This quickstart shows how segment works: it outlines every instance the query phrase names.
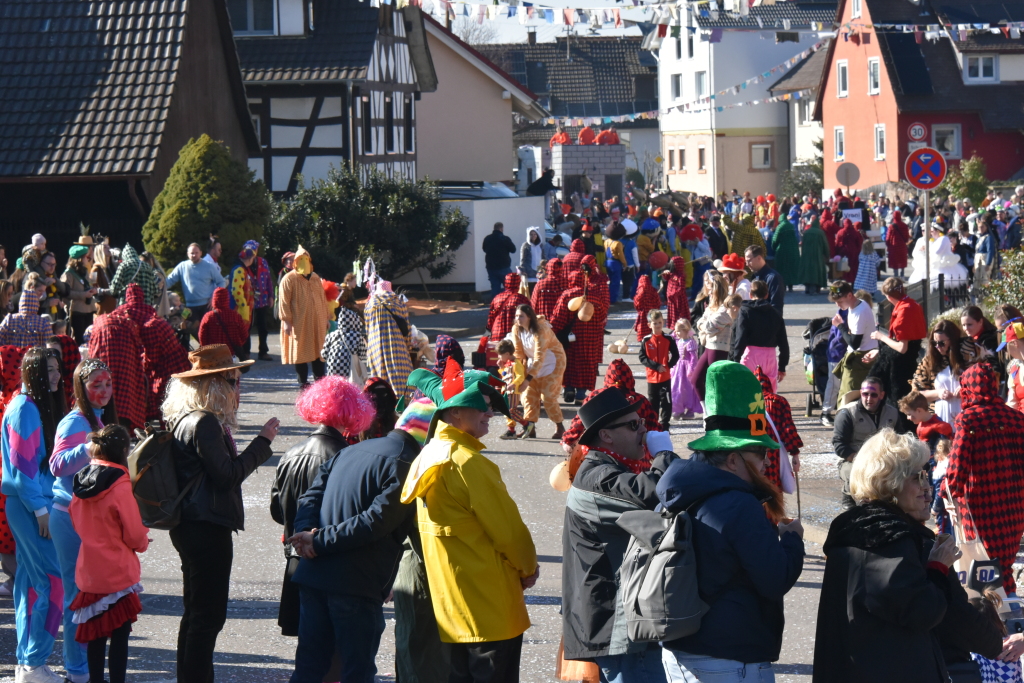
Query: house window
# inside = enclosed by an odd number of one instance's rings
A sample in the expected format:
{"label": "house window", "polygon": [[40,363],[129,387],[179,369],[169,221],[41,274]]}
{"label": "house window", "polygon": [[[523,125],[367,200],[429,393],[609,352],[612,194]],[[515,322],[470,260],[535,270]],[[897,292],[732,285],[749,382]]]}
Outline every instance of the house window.
{"label": "house window", "polygon": [[751,144],[751,168],[755,170],[767,170],[773,168],[772,157],[772,144]]}
{"label": "house window", "polygon": [[834,127],[834,161],[840,161],[844,160],[845,154],[845,131],[843,126]]}
{"label": "house window", "polygon": [[862,15],[862,0],[852,0],[851,7],[851,18],[860,18]]}
{"label": "house window", "polygon": [[960,124],[937,124],[932,126],[932,138],[933,148],[939,151],[947,159],[961,159],[961,128]]}
{"label": "house window", "polygon": [[699,146],[698,151],[698,171],[702,172],[706,172],[706,151],[704,146]]}
{"label": "house window", "polygon": [[678,152],[679,170],[684,173],[686,169],[686,152],[685,148],[679,148]]}
{"label": "house window", "polygon": [[673,171],[676,169],[675,160],[675,149],[670,148],[668,151],[668,167],[669,171]]}
{"label": "house window", "polygon": [[965,73],[966,77],[964,82],[992,82],[996,81],[996,56],[968,56],[966,59],[967,67]]}
{"label": "house window", "polygon": [[803,126],[807,126],[812,125],[813,109],[814,101],[810,99],[797,100],[798,125]]}
{"label": "house window", "polygon": [[874,127],[874,145],[875,149],[874,160],[884,160],[886,153],[886,137],[885,124],[876,124]]}
{"label": "house window", "polygon": [[414,131],[413,108],[413,96],[406,96],[404,104],[404,111],[403,118],[405,135],[404,133],[405,152],[410,153],[414,152]]}
{"label": "house window", "polygon": [[675,57],[677,61],[682,59],[682,38],[678,38],[675,42]]}
{"label": "house window", "polygon": [[275,0],[228,0],[228,7],[233,30],[236,35],[273,35],[275,31]]}
{"label": "house window", "polygon": [[877,95],[880,91],[880,63],[878,58],[868,58],[868,95]]}
{"label": "house window", "polygon": [[395,150],[394,136],[395,138],[394,111],[394,104],[392,96],[386,96],[384,101],[385,119],[385,140],[386,152],[393,153]]}
{"label": "house window", "polygon": [[706,97],[708,93],[708,86],[707,71],[698,71],[695,75],[695,98],[701,98]]}
{"label": "house window", "polygon": [[687,52],[688,58],[693,59],[695,52],[695,42],[694,33],[690,31],[687,31]]}
{"label": "house window", "polygon": [[837,62],[837,97],[843,98],[848,96],[848,64],[846,60],[841,60]]}
{"label": "house window", "polygon": [[673,100],[679,99],[681,96],[681,78],[682,78],[680,74],[675,74],[671,76],[671,96]]}
{"label": "house window", "polygon": [[372,113],[372,104],[369,96],[362,96],[360,99],[361,112],[360,113],[362,133],[363,151],[365,155],[373,154],[373,136]]}

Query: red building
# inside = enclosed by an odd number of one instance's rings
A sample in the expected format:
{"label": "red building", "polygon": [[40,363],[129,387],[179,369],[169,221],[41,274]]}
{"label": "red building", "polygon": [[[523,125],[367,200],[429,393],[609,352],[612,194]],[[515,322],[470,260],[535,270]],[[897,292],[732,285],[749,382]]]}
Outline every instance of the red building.
{"label": "red building", "polygon": [[[911,150],[926,146],[940,150],[951,165],[977,154],[985,160],[990,180],[1007,180],[1024,174],[1024,40],[997,29],[997,33],[969,30],[979,26],[1022,21],[1022,16],[1010,16],[1010,4],[988,0],[919,0],[840,0],[837,17],[839,35],[831,44],[817,97],[815,118],[823,122],[825,192],[830,193],[837,186],[836,169],[842,162],[854,162],[860,170],[860,189],[903,180],[904,161]],[[926,26],[944,25],[937,40],[930,40]],[[901,28],[913,24],[919,31]]]}

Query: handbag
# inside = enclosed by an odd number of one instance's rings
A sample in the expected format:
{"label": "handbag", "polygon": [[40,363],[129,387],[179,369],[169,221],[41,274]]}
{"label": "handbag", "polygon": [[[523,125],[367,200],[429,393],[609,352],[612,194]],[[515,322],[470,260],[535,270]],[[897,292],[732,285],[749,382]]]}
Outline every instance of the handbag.
{"label": "handbag", "polygon": [[358,387],[362,387],[365,383],[369,376],[368,372],[364,363],[360,356],[355,352],[351,352],[349,380]]}
{"label": "handbag", "polygon": [[566,350],[576,339],[576,338],[572,330],[578,318],[577,316],[570,316],[569,324],[562,330],[554,334],[562,345]]}

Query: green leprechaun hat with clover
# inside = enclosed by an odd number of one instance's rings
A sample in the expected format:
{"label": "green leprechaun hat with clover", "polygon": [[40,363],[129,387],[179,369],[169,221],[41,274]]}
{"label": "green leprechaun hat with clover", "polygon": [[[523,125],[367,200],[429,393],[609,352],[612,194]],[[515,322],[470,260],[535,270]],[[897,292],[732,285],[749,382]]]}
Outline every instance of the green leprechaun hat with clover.
{"label": "green leprechaun hat with clover", "polygon": [[777,449],[780,445],[769,436],[763,391],[760,383],[749,369],[739,363],[728,361],[719,361],[710,366],[707,374],[706,387],[705,435],[689,443],[688,447],[694,451],[712,451],[733,450],[753,446]]}

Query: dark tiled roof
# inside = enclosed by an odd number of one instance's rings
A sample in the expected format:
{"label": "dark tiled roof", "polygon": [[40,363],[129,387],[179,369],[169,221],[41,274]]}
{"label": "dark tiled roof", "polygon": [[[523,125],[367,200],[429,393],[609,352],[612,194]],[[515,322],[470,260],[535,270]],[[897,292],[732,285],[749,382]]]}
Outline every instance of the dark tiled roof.
{"label": "dark tiled roof", "polygon": [[[783,29],[785,19],[791,23],[790,29],[809,28],[812,22],[818,22],[829,25],[834,21],[837,7],[837,0],[808,0],[798,2],[790,0],[751,7],[748,16],[732,16],[724,11],[720,12],[717,19],[713,19],[709,16],[697,16],[696,20],[699,27],[705,29],[719,28],[726,29]],[[889,0],[895,2],[904,0]],[[758,17],[762,23],[758,24]]]}
{"label": "dark tiled roof", "polygon": [[921,48],[913,34],[903,33],[879,33],[878,37],[880,49],[897,95],[929,95],[933,93],[932,80]]}
{"label": "dark tiled roof", "polygon": [[582,36],[573,38],[567,54],[566,38],[559,38],[556,43],[520,44],[493,44],[476,46],[488,58],[522,82],[545,103],[550,97],[549,111],[555,116],[589,117],[621,115],[658,109],[655,81],[650,82],[650,97],[637,98],[634,88],[634,78],[656,79],[657,68],[640,63],[642,37],[611,38]]}
{"label": "dark tiled roof", "polygon": [[[974,0],[970,2],[954,2],[950,0],[945,0],[940,3],[935,3],[935,9],[943,23],[952,25],[986,23],[995,27],[1002,23],[1024,21],[1024,2],[1017,2]],[[970,33],[964,41],[956,41],[958,49],[962,51],[1007,52],[1024,52],[1024,42],[1008,39],[1004,34],[978,33]],[[958,34],[954,31],[953,38],[959,38]]]}
{"label": "dark tiled roof", "polygon": [[823,46],[794,67],[768,89],[773,92],[790,92],[808,89],[818,89],[821,78],[822,72],[827,62],[829,41],[824,41]]}
{"label": "dark tiled roof", "polygon": [[147,175],[153,169],[167,116],[182,49],[187,0],[4,0],[0,7],[0,176],[59,175]]}
{"label": "dark tiled roof", "polygon": [[365,79],[378,29],[378,9],[358,0],[314,0],[314,31],[303,37],[237,37],[236,42],[245,82],[250,83],[356,80]]}

